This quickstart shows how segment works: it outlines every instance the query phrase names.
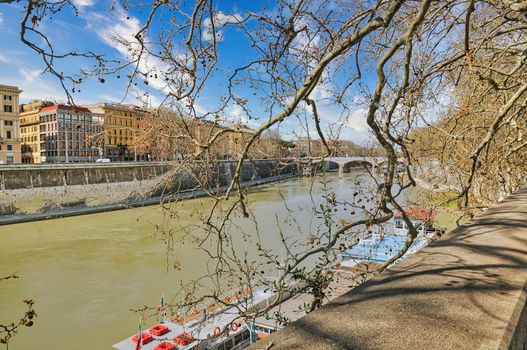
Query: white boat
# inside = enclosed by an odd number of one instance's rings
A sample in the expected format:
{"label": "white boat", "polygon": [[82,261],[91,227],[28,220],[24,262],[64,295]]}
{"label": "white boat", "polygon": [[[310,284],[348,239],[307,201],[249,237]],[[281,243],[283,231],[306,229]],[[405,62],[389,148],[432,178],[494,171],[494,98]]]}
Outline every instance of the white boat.
{"label": "white boat", "polygon": [[[381,264],[387,261],[401,250],[406,242],[408,229],[402,217],[401,213],[395,213],[393,219],[383,225],[376,231],[370,235],[361,239],[349,248],[337,254],[338,259],[337,266],[339,267],[352,268],[360,262]],[[405,210],[405,212],[419,233],[405,255],[406,256],[410,255],[425,247],[430,241],[441,236],[444,231],[433,227],[433,219],[437,216],[437,212],[431,209],[415,208],[410,208]]]}
{"label": "white boat", "polygon": [[[164,322],[154,326],[142,332],[143,342],[142,350],[222,350],[227,349],[238,350],[246,347],[256,340],[251,333],[247,324],[239,315],[239,309],[235,306],[216,309],[213,314],[206,316],[204,321],[195,318],[183,324],[174,322]],[[245,303],[250,307],[262,308],[269,304],[275,295],[273,292],[257,291],[249,296],[243,298],[239,303]],[[113,345],[113,349],[124,350],[136,350],[137,334],[133,335]],[[159,334],[160,329],[162,334]]]}

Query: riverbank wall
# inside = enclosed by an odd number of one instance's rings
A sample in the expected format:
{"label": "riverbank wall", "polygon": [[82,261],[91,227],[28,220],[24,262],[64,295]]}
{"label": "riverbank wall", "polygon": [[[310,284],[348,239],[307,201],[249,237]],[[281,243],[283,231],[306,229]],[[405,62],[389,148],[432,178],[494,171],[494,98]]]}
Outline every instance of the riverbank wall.
{"label": "riverbank wall", "polygon": [[[111,211],[121,210],[153,205],[161,203],[206,197],[210,193],[206,190],[186,190],[164,197],[147,197],[139,198],[113,203],[90,206],[76,206],[61,208],[55,208],[45,212],[39,213],[16,213],[5,215],[0,215],[0,226],[21,223],[53,219],[74,216],[93,214]],[[250,187],[266,184],[294,177],[294,174],[279,176],[275,176],[259,180],[250,181],[244,183],[245,186]],[[223,186],[220,190],[225,191],[227,187]]]}
{"label": "riverbank wall", "polygon": [[142,163],[121,163],[59,164],[18,165],[0,166],[0,190],[5,191],[21,189],[30,189],[50,187],[57,187],[81,185],[89,185],[107,183],[127,182],[148,180],[161,175],[166,172],[172,167],[171,163]]}
{"label": "riverbank wall", "polygon": [[[173,163],[72,164],[4,167],[0,167],[0,177],[3,186],[0,192],[0,210],[0,225],[91,213],[129,208],[169,201],[203,196],[210,192],[217,193],[224,191],[236,172],[237,161],[219,161],[214,163],[197,162],[189,166]],[[297,175],[297,167],[293,161],[270,160],[250,160],[243,164],[240,174],[240,181],[247,187]]]}
{"label": "riverbank wall", "polygon": [[[159,177],[176,168],[180,167],[180,163],[170,162],[139,162],[135,163],[91,163],[57,164],[19,165],[0,166],[0,191],[6,191],[24,189],[33,189],[51,187],[66,187],[70,186],[104,184],[140,181],[148,181]],[[276,160],[249,160],[244,163],[241,173],[241,181],[247,181],[257,178],[264,178],[294,171],[292,162]],[[219,181],[221,185],[225,185],[235,172],[237,161],[218,161],[213,163],[197,162],[192,166],[192,172],[201,174],[205,171],[207,175],[213,175],[215,181]]]}

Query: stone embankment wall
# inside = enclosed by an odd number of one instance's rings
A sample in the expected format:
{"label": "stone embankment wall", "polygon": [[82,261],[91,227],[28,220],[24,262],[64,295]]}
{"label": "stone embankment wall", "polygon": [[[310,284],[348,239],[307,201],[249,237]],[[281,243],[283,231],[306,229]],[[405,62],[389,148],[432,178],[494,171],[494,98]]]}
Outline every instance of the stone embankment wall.
{"label": "stone embankment wall", "polygon": [[[149,192],[149,196],[162,196],[168,193],[174,193],[179,191],[200,188],[218,189],[229,184],[236,174],[237,162],[233,161],[223,161],[214,163],[197,163],[191,166],[182,169],[176,168],[167,172],[162,176],[158,178],[158,182],[154,188]],[[297,174],[297,165],[292,161],[266,160],[253,160],[244,162],[240,172],[240,179],[241,183],[269,178],[282,175]]]}
{"label": "stone embankment wall", "polygon": [[[210,189],[219,188],[228,184],[234,175],[237,165],[235,161],[221,161],[213,163],[196,163],[191,167],[181,168],[178,163],[165,162],[157,163],[63,164],[0,166],[0,206],[0,215],[12,214],[13,206],[17,208],[16,213],[41,211],[49,204],[67,207],[71,202],[83,201],[87,207],[112,203],[123,203],[138,197],[147,198],[164,196],[177,192],[207,187]],[[260,180],[277,176],[297,173],[294,163],[275,160],[254,160],[245,162],[240,175],[241,182]]]}
{"label": "stone embankment wall", "polygon": [[12,190],[34,188],[100,184],[107,183],[140,181],[152,179],[163,174],[174,166],[169,163],[115,163],[113,164],[61,164],[0,166],[0,190]]}
{"label": "stone embankment wall", "polygon": [[[105,184],[121,182],[143,181],[155,179],[177,167],[178,163],[162,162],[142,162],[140,163],[83,164],[61,164],[0,166],[0,190],[6,191],[11,190],[48,187]],[[292,164],[280,162],[276,160],[255,160],[245,162],[241,172],[241,182],[265,178],[282,174],[290,173],[294,170]],[[211,183],[216,183],[222,186],[228,183],[235,172],[237,163],[233,161],[221,161],[213,164],[200,163],[194,166],[191,173],[201,176],[206,175]],[[186,187],[193,187],[199,183],[188,183]]]}

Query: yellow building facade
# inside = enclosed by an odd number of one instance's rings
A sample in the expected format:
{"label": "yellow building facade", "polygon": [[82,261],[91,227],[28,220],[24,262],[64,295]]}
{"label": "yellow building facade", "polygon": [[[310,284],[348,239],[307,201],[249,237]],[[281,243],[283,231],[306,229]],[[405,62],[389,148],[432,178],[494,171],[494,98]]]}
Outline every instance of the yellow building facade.
{"label": "yellow building facade", "polygon": [[21,150],[22,164],[36,164],[41,163],[40,144],[40,130],[39,126],[40,122],[39,115],[41,108],[51,105],[51,102],[39,101],[32,103],[21,105],[20,112]]}
{"label": "yellow building facade", "polygon": [[19,109],[19,96],[22,91],[17,87],[5,85],[0,85],[0,164],[21,164],[21,151]]}
{"label": "yellow building facade", "polygon": [[135,148],[135,140],[137,132],[138,119],[142,118],[144,112],[135,106],[113,103],[100,103],[100,104],[85,105],[92,113],[102,114],[104,120],[103,125],[104,157],[112,160],[110,161],[133,161],[137,159],[137,154]]}

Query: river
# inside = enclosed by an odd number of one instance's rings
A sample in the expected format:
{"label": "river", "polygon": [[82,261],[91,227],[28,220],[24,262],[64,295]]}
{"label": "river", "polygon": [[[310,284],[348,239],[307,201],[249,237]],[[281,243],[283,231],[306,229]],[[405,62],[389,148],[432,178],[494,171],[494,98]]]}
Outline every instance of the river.
{"label": "river", "polygon": [[[111,345],[130,335],[137,330],[138,316],[129,309],[156,304],[163,293],[168,297],[181,281],[186,282],[205,272],[204,255],[188,246],[175,246],[174,253],[182,269],[174,269],[167,262],[167,250],[155,226],[161,222],[174,219],[181,225],[191,224],[198,219],[191,214],[195,208],[206,205],[207,199],[195,199],[180,203],[177,217],[168,218],[159,206],[155,206],[0,227],[0,277],[16,271],[21,278],[0,282],[0,324],[18,319],[26,309],[21,299],[30,298],[36,300],[35,309],[38,315],[32,328],[22,328],[10,343],[9,349],[111,349]],[[276,231],[276,220],[283,221],[286,215],[284,201],[294,212],[294,216],[305,230],[313,229],[312,199],[319,202],[323,189],[319,178],[296,178],[252,188],[250,198],[252,211],[261,224],[259,230],[270,232],[266,240],[272,247],[277,240],[272,237],[272,231]],[[329,187],[340,198],[350,198],[356,190],[355,181],[365,175],[360,172],[352,172],[340,178],[335,173],[329,176]],[[237,224],[248,233],[253,232],[253,223],[239,217]],[[254,241],[240,242],[240,248],[254,252]],[[291,226],[284,224],[282,230],[295,232]]]}

